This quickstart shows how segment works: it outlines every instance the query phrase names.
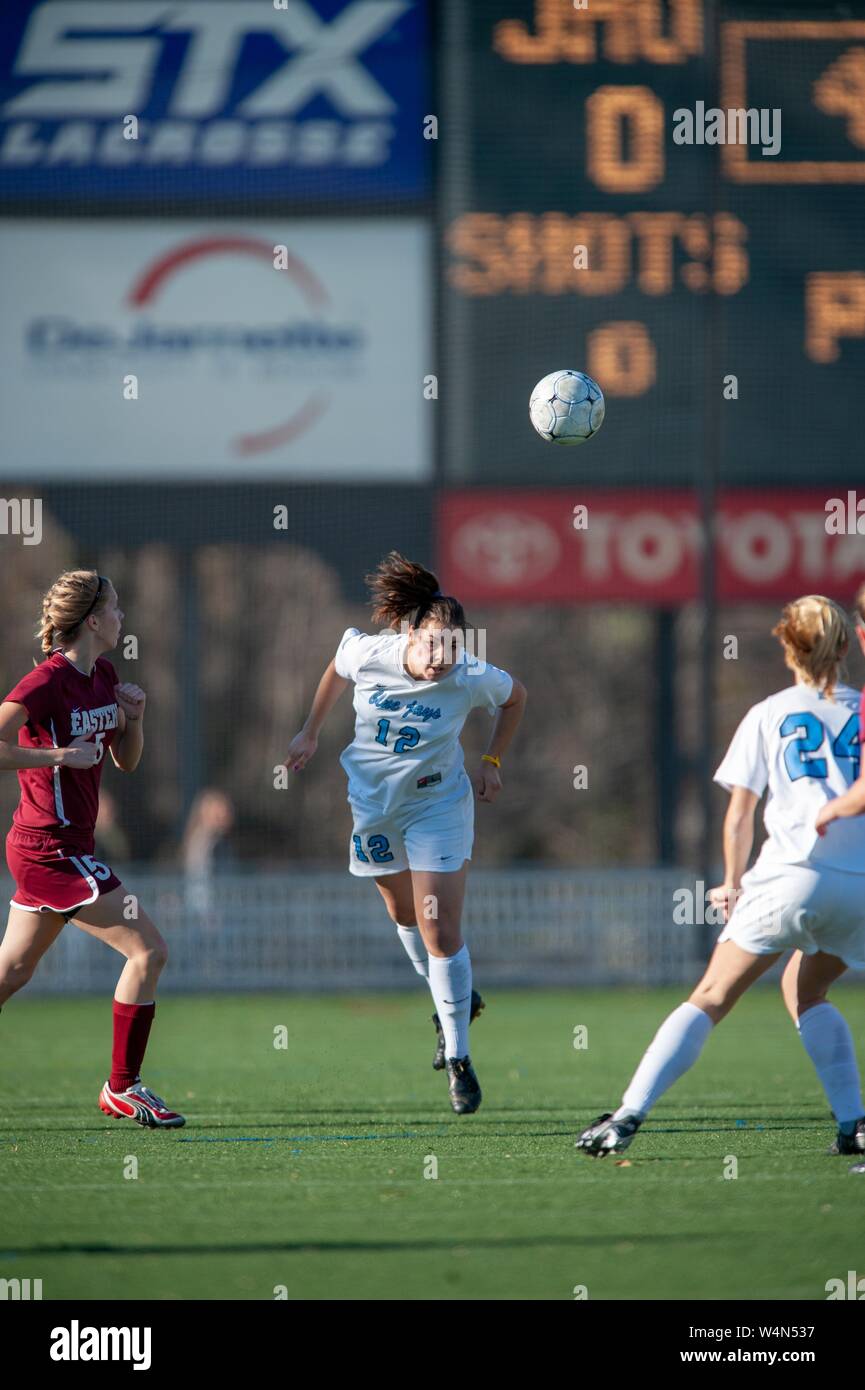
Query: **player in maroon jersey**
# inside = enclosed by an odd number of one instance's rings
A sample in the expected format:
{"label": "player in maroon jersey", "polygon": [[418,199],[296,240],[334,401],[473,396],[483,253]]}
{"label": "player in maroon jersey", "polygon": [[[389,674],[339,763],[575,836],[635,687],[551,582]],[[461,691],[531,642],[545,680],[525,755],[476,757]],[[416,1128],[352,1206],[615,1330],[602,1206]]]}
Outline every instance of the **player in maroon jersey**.
{"label": "player in maroon jersey", "polygon": [[0,771],[16,770],[21,794],[6,843],[7,863],[15,884],[6,932],[0,947],[0,1006],[29,980],[41,958],[69,920],[127,958],[114,995],[112,1071],[99,1096],[100,1107],[108,1116],[127,1117],[149,1128],[180,1127],[185,1119],[140,1082],[140,1071],[155,1010],[155,987],[167,957],[166,944],[148,915],[138,908],[134,921],[127,918],[129,899],[113,870],[93,857],[100,782],[106,749],[119,770],[133,772],[142,755],[145,694],[136,684],[119,683],[115,668],[103,654],[117,647],[123,615],[111,582],[90,569],[63,572],[44,596],[39,636],[46,659],[20,680],[0,704]]}

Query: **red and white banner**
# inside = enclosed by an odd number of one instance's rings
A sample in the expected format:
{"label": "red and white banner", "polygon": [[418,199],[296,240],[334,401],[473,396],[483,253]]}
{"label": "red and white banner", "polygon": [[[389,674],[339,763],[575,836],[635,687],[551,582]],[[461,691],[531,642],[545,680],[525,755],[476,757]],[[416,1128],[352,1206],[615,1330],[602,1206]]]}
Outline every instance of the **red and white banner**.
{"label": "red and white banner", "polygon": [[430,476],[433,407],[423,396],[430,355],[427,229],[420,219],[275,219],[268,221],[126,220],[16,220],[0,225],[0,259],[16,269],[6,284],[0,321],[0,476],[75,481],[189,479],[208,481],[423,482]]}
{"label": "red and white banner", "polygon": [[[441,498],[438,517],[438,562],[443,585],[467,601],[580,602],[627,600],[660,605],[683,603],[700,597],[703,537],[698,496],[693,490],[607,490],[576,488],[449,491]],[[821,489],[779,490],[727,489],[719,494],[715,518],[718,598],[722,600],[791,599],[802,593],[822,592],[849,605],[856,587],[865,580],[865,488],[858,498],[847,486]]]}

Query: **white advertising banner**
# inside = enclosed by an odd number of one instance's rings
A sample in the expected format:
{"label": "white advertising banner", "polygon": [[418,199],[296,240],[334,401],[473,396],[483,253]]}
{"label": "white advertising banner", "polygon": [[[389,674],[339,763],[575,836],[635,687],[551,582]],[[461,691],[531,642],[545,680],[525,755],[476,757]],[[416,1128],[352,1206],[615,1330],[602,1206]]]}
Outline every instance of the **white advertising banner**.
{"label": "white advertising banner", "polygon": [[431,475],[432,404],[425,383],[431,360],[427,228],[420,222],[370,219],[246,222],[44,221],[13,221],[0,228],[0,250],[6,283],[0,320],[0,408],[3,420],[0,471],[5,478],[234,480],[270,478],[317,481],[423,481]]}

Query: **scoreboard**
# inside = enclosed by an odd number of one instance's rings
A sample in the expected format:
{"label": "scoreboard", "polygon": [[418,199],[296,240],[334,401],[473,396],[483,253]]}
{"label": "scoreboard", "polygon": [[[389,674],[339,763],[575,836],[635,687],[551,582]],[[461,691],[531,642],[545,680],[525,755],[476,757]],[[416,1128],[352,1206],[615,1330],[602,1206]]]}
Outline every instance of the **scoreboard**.
{"label": "scoreboard", "polygon": [[[443,225],[443,477],[451,483],[693,485],[708,466],[722,486],[855,484],[864,478],[859,404],[865,375],[865,3],[728,3],[710,0],[445,0],[439,29],[442,114],[437,154]],[[580,368],[599,380],[607,396],[607,419],[599,439],[574,450],[546,445],[532,434],[526,409],[534,381],[558,368]]]}

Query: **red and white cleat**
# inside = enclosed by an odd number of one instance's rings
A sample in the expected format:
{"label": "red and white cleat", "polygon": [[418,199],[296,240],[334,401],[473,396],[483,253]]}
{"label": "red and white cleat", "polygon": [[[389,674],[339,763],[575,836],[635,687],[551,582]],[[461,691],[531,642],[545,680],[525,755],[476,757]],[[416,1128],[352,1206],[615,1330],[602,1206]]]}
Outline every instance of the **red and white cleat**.
{"label": "red and white cleat", "polygon": [[165,1128],[182,1127],[186,1117],[169,1109],[164,1101],[156,1095],[139,1080],[123,1092],[113,1092],[107,1081],[100,1092],[99,1106],[104,1113],[115,1118],[130,1118],[143,1127],[154,1128]]}

